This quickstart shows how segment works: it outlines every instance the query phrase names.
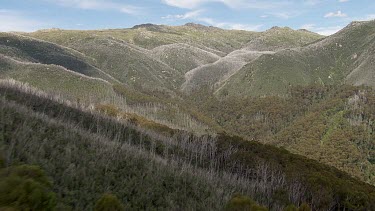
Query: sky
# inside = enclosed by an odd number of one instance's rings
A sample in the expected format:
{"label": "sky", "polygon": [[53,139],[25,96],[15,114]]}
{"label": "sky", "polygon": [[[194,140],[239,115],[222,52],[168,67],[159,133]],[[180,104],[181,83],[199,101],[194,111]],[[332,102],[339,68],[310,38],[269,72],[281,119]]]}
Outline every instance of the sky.
{"label": "sky", "polygon": [[173,25],[181,25],[191,22],[228,29],[235,29],[255,31],[263,31],[275,26],[286,26],[296,29],[305,29],[325,35],[333,34],[348,24],[352,21],[367,20],[375,19],[375,0],[0,0],[0,31],[35,31],[41,29],[55,28],[68,29],[80,29],[84,30],[91,29],[129,28],[135,25],[146,23]]}

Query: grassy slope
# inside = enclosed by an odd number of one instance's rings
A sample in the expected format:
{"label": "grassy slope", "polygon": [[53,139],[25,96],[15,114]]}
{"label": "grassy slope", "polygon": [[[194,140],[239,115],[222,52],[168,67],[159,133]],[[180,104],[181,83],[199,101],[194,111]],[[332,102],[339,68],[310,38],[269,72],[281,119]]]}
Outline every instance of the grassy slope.
{"label": "grassy slope", "polygon": [[60,95],[69,100],[75,100],[79,99],[88,103],[92,102],[93,103],[103,101],[109,97],[107,96],[115,95],[111,84],[101,79],[92,78],[82,74],[76,73],[70,70],[68,70],[60,66],[52,65],[40,64],[25,62],[21,62],[5,56],[0,55],[0,77],[4,79],[7,78],[11,78],[31,85],[39,88],[45,91]]}
{"label": "grassy slope", "polygon": [[372,61],[373,55],[368,49],[373,46],[375,27],[375,21],[367,22],[355,22],[336,34],[304,47],[281,51],[273,55],[264,55],[254,62],[247,65],[237,74],[229,80],[227,86],[224,87],[219,94],[224,95],[250,95],[285,94],[290,85],[305,85],[313,83],[322,84],[332,84],[343,83],[348,76],[348,83],[359,85],[362,84],[373,84],[370,76],[367,80],[360,77],[361,81],[355,81],[355,76],[350,76],[351,72],[358,67],[363,65],[362,61],[367,62],[367,67],[356,71],[367,73],[366,75],[370,75],[371,67],[368,63]]}
{"label": "grassy slope", "polygon": [[[101,69],[121,82],[133,87],[142,88],[150,90],[157,89],[173,89],[182,77],[180,73],[169,67],[165,64],[153,58],[150,52],[119,40],[112,36],[102,35],[104,36],[97,36],[95,32],[91,33],[84,31],[78,31],[74,33],[70,31],[56,31],[52,32],[47,32],[48,36],[52,36],[55,40],[51,40],[65,46],[73,48],[94,59],[100,68]],[[65,41],[59,41],[60,36],[67,40]]]}
{"label": "grassy slope", "polygon": [[[176,27],[147,25],[131,29],[92,31],[67,31],[63,30],[41,31],[26,35],[56,43],[73,48],[95,59],[99,64],[101,69],[105,71],[121,81],[137,87],[142,87],[146,89],[162,89],[168,88],[173,90],[179,87],[183,81],[183,73],[200,65],[216,61],[219,57],[217,55],[222,56],[242,46],[254,37],[256,33],[243,31],[231,31],[197,25],[188,25]],[[184,48],[180,49],[181,43],[189,44]],[[178,59],[182,57],[177,57],[179,53],[185,55],[183,59]]]}
{"label": "grassy slope", "polygon": [[171,45],[166,45],[154,48],[152,51],[155,56],[162,61],[167,64],[171,67],[179,71],[183,74],[197,67],[207,64],[212,63],[222,58],[217,55],[199,48],[195,47],[185,44],[169,44]]}
{"label": "grassy slope", "polygon": [[13,34],[7,33],[0,33],[0,53],[10,57],[13,57],[21,61],[45,64],[52,64],[61,66],[65,68],[88,76],[93,77],[101,78],[108,81],[113,81],[115,80],[104,73],[100,70],[93,66],[94,62],[92,59],[86,56],[81,53],[68,48],[63,47],[56,44],[34,39],[20,35]]}
{"label": "grassy slope", "polygon": [[177,84],[181,83],[182,77],[181,73],[171,68],[165,64],[153,58],[150,53],[144,50],[140,50],[119,40],[115,40],[111,38],[84,37],[80,40],[70,44],[76,49],[92,57],[98,62],[101,69],[114,77],[123,83],[131,87],[141,88],[147,90],[174,90]]}
{"label": "grassy slope", "polygon": [[154,26],[142,26],[131,29],[119,29],[96,31],[68,31],[64,30],[44,31],[39,31],[28,35],[57,43],[63,45],[68,45],[73,40],[78,40],[82,37],[93,35],[101,37],[112,37],[141,47],[149,50],[164,45],[179,43],[185,43],[211,52],[216,54],[223,55],[239,48],[255,37],[257,33],[253,32],[230,30],[225,30],[201,26],[195,26],[188,25],[175,27],[169,26]]}
{"label": "grassy slope", "polygon": [[322,36],[308,31],[294,30],[287,28],[281,28],[275,27],[271,29],[260,33],[256,37],[246,44],[240,49],[232,52],[215,63],[204,65],[193,69],[184,76],[186,80],[182,87],[182,91],[189,93],[194,90],[198,90],[203,87],[211,87],[215,92],[219,92],[223,86],[227,83],[228,78],[235,74],[243,67],[247,64],[251,65],[253,61],[264,54],[271,54],[282,49],[288,48],[299,47],[315,41],[323,37]]}
{"label": "grassy slope", "polygon": [[[284,28],[272,29],[262,33],[232,30],[225,30],[213,27],[207,27],[196,24],[187,24],[183,26],[169,26],[147,24],[128,29],[93,31],[82,31],[54,30],[40,31],[26,35],[53,42],[76,49],[95,59],[99,63],[100,68],[120,80],[138,88],[153,89],[162,89],[166,87],[173,90],[181,86],[184,79],[181,74],[200,66],[216,62],[220,56],[224,56],[236,50],[246,47],[246,50],[259,50],[270,49],[277,50],[281,48],[301,46],[321,38],[321,36],[307,31],[296,31]],[[234,57],[228,57],[222,62],[229,61],[229,63],[223,65],[226,73],[218,81],[223,81],[239,68],[231,69],[232,63],[238,60]],[[258,46],[261,41],[263,46]],[[173,68],[179,72],[173,72]]]}
{"label": "grassy slope", "polygon": [[287,48],[291,48],[303,46],[307,44],[311,43],[324,37],[323,36],[306,30],[294,30],[290,28],[286,27],[281,28],[279,27],[274,27],[262,33],[259,37],[251,41],[244,46],[245,49],[248,49],[262,51],[275,51]]}

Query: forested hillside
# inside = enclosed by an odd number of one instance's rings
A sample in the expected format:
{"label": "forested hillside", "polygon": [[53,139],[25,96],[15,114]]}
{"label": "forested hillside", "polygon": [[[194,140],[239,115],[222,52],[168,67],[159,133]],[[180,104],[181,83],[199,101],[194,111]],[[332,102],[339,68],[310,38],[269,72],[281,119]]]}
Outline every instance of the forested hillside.
{"label": "forested hillside", "polygon": [[374,208],[374,187],[359,181],[336,169],[288,152],[282,149],[222,134],[215,137],[205,136],[198,137],[182,131],[174,131],[172,135],[167,136],[154,131],[137,126],[130,121],[121,121],[100,114],[95,111],[58,99],[13,81],[3,81],[0,86],[1,98],[1,153],[6,166],[22,164],[39,165],[53,182],[52,190],[56,193],[56,206],[61,209],[92,209],[97,199],[106,192],[114,193],[127,209],[222,209],[230,205],[230,199],[241,194],[252,198],[259,204],[272,210],[280,210],[291,204],[298,206],[305,202],[315,210],[341,209],[370,210]]}
{"label": "forested hillside", "polygon": [[226,130],[250,140],[254,140],[284,148],[294,153],[303,155],[338,168],[371,184],[375,184],[375,166],[374,159],[375,147],[374,126],[375,91],[369,87],[337,86],[327,86],[316,85],[303,87],[290,87],[289,97],[281,97],[271,96],[260,98],[255,97],[243,98],[229,98],[225,100],[219,100],[213,96],[207,100],[207,93],[201,93],[191,97],[190,101],[196,100],[194,104],[199,105],[200,110],[214,117],[217,123]]}

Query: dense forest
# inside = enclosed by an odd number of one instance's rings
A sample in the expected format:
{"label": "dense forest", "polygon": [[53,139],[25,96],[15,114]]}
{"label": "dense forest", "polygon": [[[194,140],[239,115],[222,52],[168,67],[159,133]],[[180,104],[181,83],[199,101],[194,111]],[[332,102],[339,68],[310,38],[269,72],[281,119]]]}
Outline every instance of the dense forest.
{"label": "dense forest", "polygon": [[375,91],[368,87],[357,87],[345,85],[335,86],[309,85],[311,86],[299,86],[290,88],[288,96],[273,96],[240,98],[229,98],[220,100],[213,96],[207,100],[207,92],[197,93],[188,100],[202,112],[213,117],[220,126],[230,133],[240,136],[248,140],[252,140],[284,148],[294,153],[302,155],[336,167],[371,184],[375,184],[375,165],[374,161],[375,151],[375,140],[374,127],[375,115],[374,111],[375,103]]}
{"label": "dense forest", "polygon": [[[163,127],[142,127],[136,120],[116,118],[101,114],[103,109],[92,108],[60,99],[13,81],[1,82],[1,125],[0,148],[3,161],[2,177],[7,177],[12,174],[19,175],[20,181],[2,180],[2,187],[7,187],[20,182],[20,192],[14,192],[15,202],[4,199],[1,206],[19,208],[26,205],[39,206],[31,197],[31,202],[25,201],[18,194],[34,194],[23,191],[23,180],[34,181],[43,191],[34,200],[42,200],[43,206],[50,206],[62,210],[92,210],[101,201],[121,201],[118,207],[126,209],[201,209],[218,210],[222,209],[237,210],[246,207],[255,207],[254,210],[268,209],[273,210],[293,209],[309,207],[314,210],[348,209],[353,210],[371,210],[375,208],[374,187],[360,181],[337,169],[272,146],[253,141],[247,141],[242,138],[225,134],[197,136],[183,131],[168,129],[163,133]],[[21,173],[37,171],[38,177],[29,179],[29,175],[36,175],[36,173]],[[1,196],[8,195],[5,188]],[[35,165],[40,167],[28,167],[24,165]],[[13,173],[9,173],[9,169],[15,169]],[[42,174],[40,169],[44,170],[46,177]]]}

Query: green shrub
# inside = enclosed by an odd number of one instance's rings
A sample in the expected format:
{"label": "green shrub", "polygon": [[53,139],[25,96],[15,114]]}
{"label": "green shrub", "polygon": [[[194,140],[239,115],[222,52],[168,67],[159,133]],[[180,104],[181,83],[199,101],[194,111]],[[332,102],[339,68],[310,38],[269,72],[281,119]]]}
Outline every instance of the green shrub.
{"label": "green shrub", "polygon": [[44,173],[39,167],[33,166],[23,165],[21,166],[11,167],[0,170],[0,210],[13,210],[11,209],[20,210],[53,210],[56,205],[56,199],[55,195],[51,190],[51,185]]}
{"label": "green shrub", "polygon": [[298,210],[299,211],[311,211],[311,210],[310,206],[306,203],[302,203]]}
{"label": "green shrub", "polygon": [[103,195],[96,203],[95,207],[95,211],[121,211],[125,210],[124,207],[117,197],[111,194],[110,194],[106,193],[108,194],[103,194]]}
{"label": "green shrub", "polygon": [[282,210],[284,211],[298,211],[298,209],[295,205],[291,204],[292,205],[289,205]]}
{"label": "green shrub", "polygon": [[259,205],[250,198],[245,196],[239,195],[235,195],[228,203],[225,210],[230,211],[264,211],[268,210],[268,209]]}

